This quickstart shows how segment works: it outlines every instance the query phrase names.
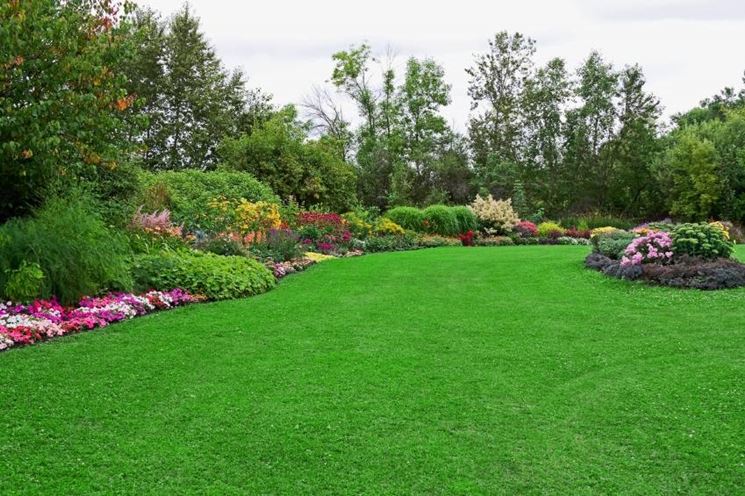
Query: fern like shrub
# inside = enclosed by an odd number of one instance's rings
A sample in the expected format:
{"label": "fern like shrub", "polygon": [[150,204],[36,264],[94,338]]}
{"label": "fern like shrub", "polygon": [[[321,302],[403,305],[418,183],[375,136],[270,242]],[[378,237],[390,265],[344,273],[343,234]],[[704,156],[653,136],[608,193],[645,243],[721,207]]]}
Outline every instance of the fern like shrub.
{"label": "fern like shrub", "polygon": [[478,230],[478,219],[475,213],[469,208],[465,206],[455,206],[450,208],[457,220],[459,233],[466,233],[469,231],[474,231]]}
{"label": "fern like shrub", "polygon": [[239,256],[222,256],[211,253],[181,251],[137,256],[133,264],[133,273],[137,287],[141,290],[175,288],[181,288],[192,294],[204,296],[212,300],[228,299],[249,296],[266,292],[274,286],[276,281],[271,271],[255,260]]}
{"label": "fern like shrub", "polygon": [[423,211],[414,207],[403,206],[399,207],[396,207],[388,211],[385,215],[386,217],[403,228],[408,230],[412,230],[416,232],[423,232],[423,227],[424,215]]}
{"label": "fern like shrub", "polygon": [[[12,220],[0,227],[0,293],[8,299],[23,293],[24,299],[32,299],[32,291],[28,289],[36,286],[34,297],[50,298],[56,296],[62,304],[74,304],[83,297],[113,290],[129,291],[133,287],[128,264],[130,252],[126,237],[107,228],[90,197],[78,192],[70,192],[66,198],[51,198],[30,218]],[[38,272],[27,267],[37,267],[41,270],[42,278]]]}
{"label": "fern like shrub", "polygon": [[457,217],[450,207],[443,205],[432,205],[423,210],[424,217],[423,221],[424,231],[431,234],[436,234],[444,236],[456,236],[459,232],[459,226]]}

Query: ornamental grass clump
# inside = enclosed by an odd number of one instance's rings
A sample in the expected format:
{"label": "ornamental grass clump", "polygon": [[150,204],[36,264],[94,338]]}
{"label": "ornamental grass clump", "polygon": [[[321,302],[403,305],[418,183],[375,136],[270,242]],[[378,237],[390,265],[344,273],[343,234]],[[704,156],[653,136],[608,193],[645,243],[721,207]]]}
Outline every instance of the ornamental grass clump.
{"label": "ornamental grass clump", "polygon": [[511,232],[520,221],[518,214],[513,210],[511,199],[503,200],[495,200],[490,193],[485,199],[478,194],[469,207],[475,214],[486,231],[490,234],[505,234]]}
{"label": "ornamental grass clump", "polygon": [[665,264],[670,262],[673,257],[673,241],[668,232],[653,232],[648,235],[633,239],[624,251],[624,255],[621,260],[621,266],[625,267],[647,263],[656,263]]}

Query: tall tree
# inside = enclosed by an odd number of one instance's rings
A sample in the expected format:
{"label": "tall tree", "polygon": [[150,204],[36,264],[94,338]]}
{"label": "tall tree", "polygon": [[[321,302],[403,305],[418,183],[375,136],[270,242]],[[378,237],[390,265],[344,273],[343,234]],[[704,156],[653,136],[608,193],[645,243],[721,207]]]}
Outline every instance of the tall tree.
{"label": "tall tree", "polygon": [[[510,34],[503,30],[490,40],[488,52],[476,56],[474,65],[465,71],[470,77],[468,93],[472,101],[471,108],[473,115],[469,123],[469,134],[471,141],[475,168],[483,178],[499,181],[500,177],[514,172],[515,165],[520,161],[520,146],[523,122],[521,103],[526,82],[532,72],[534,65],[532,59],[535,52],[535,41],[519,33]],[[499,186],[511,188],[511,184],[499,184]]]}
{"label": "tall tree", "polygon": [[62,2],[53,0],[15,0],[0,2],[0,188],[0,221],[26,213],[41,202],[55,185],[116,172],[128,156],[127,127],[123,113],[133,101],[125,88],[125,81],[118,69],[130,50],[127,26],[122,20],[126,13],[118,3],[106,0],[79,0]]}

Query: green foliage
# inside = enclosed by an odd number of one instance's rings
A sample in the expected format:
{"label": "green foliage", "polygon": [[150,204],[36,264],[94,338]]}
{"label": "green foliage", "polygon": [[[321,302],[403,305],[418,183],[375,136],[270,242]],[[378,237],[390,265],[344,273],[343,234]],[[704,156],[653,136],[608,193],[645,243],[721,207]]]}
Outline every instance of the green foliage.
{"label": "green foliage", "polygon": [[537,225],[538,235],[540,237],[548,237],[552,235],[564,235],[565,230],[559,223],[551,221],[546,221]]}
{"label": "green foliage", "polygon": [[732,242],[726,237],[723,230],[715,226],[704,223],[698,224],[683,224],[679,225],[673,230],[671,234],[673,241],[673,251],[676,256],[686,255],[708,259],[721,258],[729,258],[732,254],[734,246]]}
{"label": "green foliage", "polygon": [[5,297],[14,302],[21,303],[28,303],[41,296],[44,278],[44,274],[39,264],[35,263],[28,264],[24,259],[18,269],[14,270],[6,269],[9,273],[2,291]]}
{"label": "green foliage", "polygon": [[130,50],[126,23],[117,23],[115,2],[107,0],[82,0],[63,2],[55,0],[20,0],[0,2],[0,189],[0,222],[10,217],[26,214],[53,191],[67,187],[82,177],[96,174],[98,167],[114,171],[130,146],[124,133],[128,126],[123,119],[124,111],[132,102],[124,88],[125,78],[117,69]]}
{"label": "green foliage", "polygon": [[570,216],[562,217],[560,224],[565,226],[572,227],[579,229],[592,229],[609,226],[624,230],[631,229],[639,223],[633,220],[609,215],[605,215],[598,213],[584,215]]}
{"label": "green foliage", "polygon": [[303,250],[300,244],[300,239],[298,234],[289,229],[272,229],[267,234],[260,242],[254,243],[251,247],[252,251],[264,259],[270,259],[274,261],[288,261],[302,258]]}
{"label": "green foliage", "polygon": [[385,216],[397,224],[405,229],[419,232],[423,231],[424,212],[419,208],[404,206],[395,207],[386,212]]}
{"label": "green foliage", "polygon": [[458,219],[453,211],[450,207],[443,205],[432,205],[423,210],[423,223],[425,232],[433,234],[437,234],[445,236],[454,236],[459,234],[459,226]]}
{"label": "green foliage", "polygon": [[181,251],[137,256],[133,263],[133,273],[137,287],[142,290],[153,289],[165,290],[178,287],[214,300],[237,298],[263,293],[275,286],[275,280],[270,270],[254,260],[238,256],[222,256],[210,253]]}
{"label": "green foliage", "polygon": [[240,71],[228,72],[223,66],[201,29],[199,19],[186,4],[164,23],[154,12],[140,11],[132,23],[132,36],[135,46],[131,58],[122,68],[128,78],[129,90],[142,98],[137,112],[147,117],[147,128],[134,136],[141,146],[143,165],[151,170],[184,169],[211,170],[217,165],[216,147],[224,136],[238,134],[247,105],[244,75]]}
{"label": "green foliage", "polygon": [[346,221],[349,230],[355,238],[364,240],[370,235],[375,219],[370,213],[360,210],[345,213],[341,217]]}
{"label": "green foliage", "polygon": [[620,260],[622,257],[626,248],[635,237],[633,233],[620,230],[618,231],[595,235],[590,239],[593,246],[593,252],[601,254],[614,260]]}
{"label": "green foliage", "polygon": [[403,251],[417,248],[417,238],[413,235],[407,234],[402,236],[398,235],[372,236],[365,241],[364,250],[369,253],[392,251]]}
{"label": "green foliage", "polygon": [[177,223],[183,223],[187,229],[210,229],[211,223],[207,209],[209,201],[221,197],[229,200],[238,200],[242,198],[254,202],[258,201],[279,202],[278,198],[274,195],[269,187],[255,179],[252,175],[244,172],[216,171],[203,172],[197,171],[168,171],[156,173],[144,173],[140,204],[144,204],[147,210],[156,211],[166,208],[171,211],[172,219]]}
{"label": "green foliage", "polygon": [[458,226],[458,233],[465,233],[470,230],[474,231],[478,229],[478,219],[473,211],[469,208],[465,206],[455,206],[450,208],[456,218]]}
{"label": "green foliage", "polygon": [[222,168],[248,172],[271,187],[285,201],[292,199],[307,207],[316,205],[339,211],[349,210],[355,204],[355,170],[340,157],[337,150],[326,141],[307,141],[308,127],[297,120],[297,113],[293,106],[287,106],[250,134],[225,138],[219,146]]}
{"label": "green foliage", "polygon": [[248,250],[239,242],[227,237],[212,237],[194,244],[196,249],[222,256],[241,256],[245,257],[249,256]]}
{"label": "green foliage", "polygon": [[8,285],[21,284],[13,277],[25,264],[38,265],[44,273],[39,296],[46,298],[56,296],[64,304],[74,304],[83,296],[97,294],[107,290],[130,290],[132,285],[128,264],[129,249],[124,237],[106,227],[91,200],[84,195],[71,192],[66,198],[51,198],[30,218],[21,220],[16,219],[0,226],[0,287],[6,293]]}

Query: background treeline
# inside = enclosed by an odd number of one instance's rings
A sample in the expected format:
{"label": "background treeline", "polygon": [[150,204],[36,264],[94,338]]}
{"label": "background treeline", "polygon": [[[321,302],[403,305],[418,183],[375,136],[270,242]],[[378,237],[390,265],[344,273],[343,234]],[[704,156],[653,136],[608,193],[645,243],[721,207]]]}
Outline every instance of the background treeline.
{"label": "background treeline", "polygon": [[[46,199],[82,185],[100,199],[105,216],[113,221],[132,200],[145,171],[224,169],[249,173],[271,188],[283,201],[342,212],[359,206],[386,209],[397,205],[466,204],[478,193],[510,198],[521,216],[612,215],[642,220],[671,216],[687,220],[714,218],[745,221],[745,90],[729,89],[665,123],[660,102],[646,87],[643,71],[638,65],[615,66],[594,51],[574,69],[560,57],[541,65],[535,63],[536,42],[520,33],[499,32],[467,67],[472,110],[465,135],[452,128],[442,113],[452,95],[443,69],[435,60],[411,57],[400,65],[363,44],[330,55],[333,65],[328,85],[314,88],[299,106],[276,107],[267,93],[248,87],[244,73],[226,70],[200,28],[198,19],[187,6],[170,17],[105,0],[16,0],[0,5],[0,205],[0,220],[26,215]],[[352,103],[358,115],[349,120],[341,110]]]}

